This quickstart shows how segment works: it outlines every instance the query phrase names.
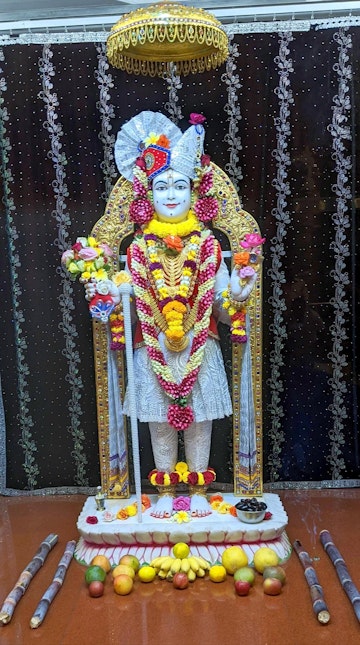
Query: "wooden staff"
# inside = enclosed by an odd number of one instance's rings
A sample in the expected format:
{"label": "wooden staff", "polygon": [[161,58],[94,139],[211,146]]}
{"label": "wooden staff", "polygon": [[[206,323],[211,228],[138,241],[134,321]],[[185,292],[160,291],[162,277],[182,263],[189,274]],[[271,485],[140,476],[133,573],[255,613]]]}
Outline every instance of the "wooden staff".
{"label": "wooden staff", "polygon": [[304,551],[299,540],[295,540],[293,546],[303,567],[305,576],[310,590],[310,597],[311,595],[313,609],[318,621],[322,624],[327,624],[330,619],[330,614],[324,599],[323,589],[319,583],[315,569],[313,568],[311,559],[308,553]]}
{"label": "wooden staff", "polygon": [[334,544],[331,536],[328,530],[322,530],[320,533],[320,540],[325,550],[332,562],[336,570],[337,575],[344,590],[353,606],[355,614],[360,623],[360,592],[354,584],[351,578],[344,560],[342,556]]}
{"label": "wooden staff", "polygon": [[16,606],[28,587],[31,581],[44,562],[48,554],[58,541],[58,536],[55,534],[50,534],[40,545],[38,550],[31,561],[22,572],[14,587],[5,600],[0,612],[0,621],[4,624],[9,623],[11,619]]}
{"label": "wooden staff", "polygon": [[60,561],[52,582],[45,592],[40,601],[30,621],[30,628],[36,628],[41,625],[53,600],[61,588],[64,581],[67,570],[73,557],[76,544],[75,540],[67,543],[63,556]]}

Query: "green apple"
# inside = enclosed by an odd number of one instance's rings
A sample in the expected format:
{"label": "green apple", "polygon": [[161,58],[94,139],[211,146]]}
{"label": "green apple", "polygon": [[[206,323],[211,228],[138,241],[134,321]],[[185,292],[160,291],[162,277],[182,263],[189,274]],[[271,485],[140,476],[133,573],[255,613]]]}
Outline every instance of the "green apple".
{"label": "green apple", "polygon": [[235,571],[234,576],[234,581],[244,581],[248,582],[251,586],[253,586],[255,579],[255,574],[254,570],[250,567],[245,566],[240,568]]}

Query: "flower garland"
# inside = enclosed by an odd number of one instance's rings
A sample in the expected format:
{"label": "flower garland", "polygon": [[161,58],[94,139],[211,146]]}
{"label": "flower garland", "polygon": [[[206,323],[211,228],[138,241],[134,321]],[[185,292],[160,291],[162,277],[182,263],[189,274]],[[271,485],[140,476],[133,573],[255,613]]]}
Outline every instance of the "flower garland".
{"label": "flower garland", "polygon": [[116,312],[111,314],[109,318],[111,338],[110,345],[110,349],[115,350],[123,350],[125,346],[124,323],[124,317],[122,312]]}
{"label": "flower garland", "polygon": [[[190,471],[186,462],[178,462],[175,466],[175,470],[169,473],[168,473],[154,469],[149,473],[148,478],[151,484],[155,486],[163,486],[176,485],[181,482],[192,485],[206,486],[212,483],[216,478],[216,474],[214,469],[210,467],[205,471]],[[178,510],[188,510],[183,508]]]}
{"label": "flower garland", "polygon": [[[147,273],[151,260],[148,256],[148,248],[144,236],[136,238],[132,246],[132,274],[138,314],[145,343],[152,367],[160,385],[173,402],[168,409],[168,423],[178,430],[186,430],[194,419],[193,409],[187,404],[187,398],[191,392],[198,375],[202,362],[205,344],[208,334],[208,330],[213,303],[216,266],[216,241],[209,231],[203,233],[199,247],[199,287],[197,297],[197,309],[192,346],[182,381],[178,384],[170,367],[166,362],[159,340],[150,298],[148,291],[148,278]],[[168,297],[165,291],[163,300]]]}
{"label": "flower garland", "polygon": [[[157,227],[148,227],[144,232],[144,237],[147,247],[149,262],[149,267],[158,297],[158,301],[159,307],[167,323],[167,328],[165,334],[168,340],[172,343],[177,343],[183,339],[185,335],[185,331],[183,325],[184,321],[184,317],[187,312],[187,301],[194,274],[198,264],[198,255],[201,242],[201,235],[199,230],[195,230],[191,235],[190,239],[186,246],[186,258],[183,265],[182,272],[176,295],[171,300],[165,279],[163,267],[158,254],[157,235],[147,231],[155,229],[162,233],[166,232],[170,226],[161,224]],[[183,247],[181,238],[178,233],[182,234],[189,227],[182,227],[181,231],[176,230],[172,236],[168,234],[163,238],[164,242],[170,237],[170,248],[172,253],[177,251],[174,249],[181,247],[175,240],[180,240],[182,248]],[[193,215],[190,219],[196,221]],[[180,224],[189,224],[187,221]],[[179,349],[183,348],[180,344]]]}
{"label": "flower garland", "polygon": [[144,230],[144,234],[151,234],[161,239],[165,238],[168,236],[179,237],[181,238],[186,237],[193,233],[201,231],[201,227],[197,218],[192,210],[189,210],[186,220],[177,223],[167,222],[163,222],[159,220],[157,215],[155,214],[151,221],[149,222]]}
{"label": "flower garland", "polygon": [[[246,279],[253,276],[256,272],[254,266],[258,265],[262,258],[261,253],[261,246],[266,240],[256,233],[248,233],[240,243],[244,250],[234,254],[234,265],[238,272],[240,281],[246,281]],[[229,288],[222,292],[223,302],[222,307],[227,310],[231,320],[230,331],[231,339],[233,343],[246,343],[248,339],[246,332],[246,310],[245,303],[234,300],[231,296]]]}

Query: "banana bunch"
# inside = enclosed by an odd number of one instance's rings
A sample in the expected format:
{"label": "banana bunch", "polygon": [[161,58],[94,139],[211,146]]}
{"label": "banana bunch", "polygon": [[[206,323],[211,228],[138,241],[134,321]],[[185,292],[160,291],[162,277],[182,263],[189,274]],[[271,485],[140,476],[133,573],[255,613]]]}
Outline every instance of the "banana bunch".
{"label": "banana bunch", "polygon": [[210,564],[202,557],[189,555],[189,557],[183,558],[175,558],[171,556],[160,556],[152,560],[150,564],[156,571],[159,578],[171,580],[176,573],[183,572],[187,574],[189,581],[194,581],[198,577],[204,577],[210,568]]}

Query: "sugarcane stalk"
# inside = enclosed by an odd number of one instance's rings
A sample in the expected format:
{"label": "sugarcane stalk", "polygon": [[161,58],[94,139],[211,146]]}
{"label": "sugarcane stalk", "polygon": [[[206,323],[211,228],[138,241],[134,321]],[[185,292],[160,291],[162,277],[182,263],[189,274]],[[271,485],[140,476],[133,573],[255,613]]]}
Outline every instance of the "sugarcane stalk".
{"label": "sugarcane stalk", "polygon": [[335,545],[328,530],[324,530],[320,532],[320,540],[325,550],[333,564],[341,584],[353,607],[357,619],[360,623],[360,593],[351,578],[345,562],[342,556]]}
{"label": "sugarcane stalk", "polygon": [[319,583],[316,571],[312,565],[311,559],[308,553],[303,548],[299,540],[295,540],[293,546],[303,567],[306,580],[310,590],[310,595],[312,602],[313,609],[318,621],[322,624],[327,624],[331,618],[325,601],[322,587]]}
{"label": "sugarcane stalk", "polygon": [[52,602],[62,586],[64,581],[67,570],[73,557],[74,551],[77,543],[73,540],[68,542],[62,557],[58,564],[58,567],[54,576],[53,580],[42,597],[30,621],[30,627],[35,628],[39,627],[43,621]]}
{"label": "sugarcane stalk", "polygon": [[24,594],[34,576],[43,564],[48,554],[58,541],[58,536],[55,534],[50,534],[40,545],[38,550],[30,562],[21,573],[15,585],[5,600],[0,612],[0,621],[4,624],[9,623],[16,607],[21,598]]}

